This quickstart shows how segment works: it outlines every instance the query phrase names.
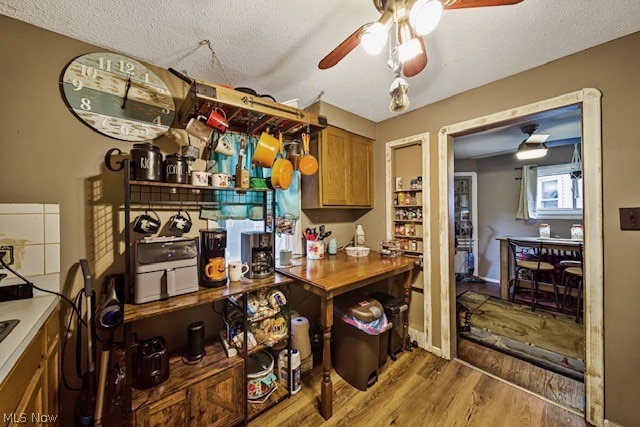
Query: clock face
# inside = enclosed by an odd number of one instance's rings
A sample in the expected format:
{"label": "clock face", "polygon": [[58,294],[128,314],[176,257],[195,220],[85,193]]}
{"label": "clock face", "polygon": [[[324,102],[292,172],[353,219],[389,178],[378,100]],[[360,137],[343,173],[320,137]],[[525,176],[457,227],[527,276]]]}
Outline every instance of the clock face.
{"label": "clock face", "polygon": [[157,75],[138,61],[121,55],[110,53],[91,53],[76,58],[65,69],[62,83],[64,95],[69,106],[78,117],[95,130],[110,137],[127,141],[142,141],[154,139],[165,133],[174,121],[175,105],[169,89]]}

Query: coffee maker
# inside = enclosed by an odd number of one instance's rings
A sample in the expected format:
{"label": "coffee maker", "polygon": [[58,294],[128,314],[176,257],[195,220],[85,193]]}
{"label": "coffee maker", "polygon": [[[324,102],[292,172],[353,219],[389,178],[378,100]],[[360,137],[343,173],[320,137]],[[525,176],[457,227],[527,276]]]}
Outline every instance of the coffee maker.
{"label": "coffee maker", "polygon": [[268,232],[251,231],[241,233],[241,260],[249,265],[249,269],[245,276],[249,278],[263,278],[273,275],[275,270],[274,263],[273,251],[274,245],[273,238],[273,234]]}
{"label": "coffee maker", "polygon": [[199,253],[199,285],[208,288],[215,288],[227,285],[226,262],[225,258],[226,240],[226,230],[221,228],[205,229],[200,230]]}

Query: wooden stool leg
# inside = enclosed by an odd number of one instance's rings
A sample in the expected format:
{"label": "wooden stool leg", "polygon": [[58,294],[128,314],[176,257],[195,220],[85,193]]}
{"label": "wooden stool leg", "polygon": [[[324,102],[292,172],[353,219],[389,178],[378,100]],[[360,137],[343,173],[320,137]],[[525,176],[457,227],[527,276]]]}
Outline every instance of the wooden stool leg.
{"label": "wooden stool leg", "polygon": [[531,305],[531,310],[535,312],[536,298],[536,294],[538,286],[538,277],[537,272],[531,271],[531,298],[532,296]]}
{"label": "wooden stool leg", "polygon": [[563,291],[562,306],[561,310],[563,313],[566,312],[566,299],[568,291],[567,281],[567,277],[565,274],[565,269],[563,268],[561,279],[561,284],[563,287]]}
{"label": "wooden stool leg", "polygon": [[557,311],[561,311],[561,308],[559,300],[559,296],[557,286],[556,284],[554,271],[551,271],[551,275],[554,293],[554,297]]}
{"label": "wooden stool leg", "polygon": [[519,270],[517,269],[516,268],[514,280],[513,291],[510,298],[513,303],[515,300],[515,296],[518,288],[519,278]]}
{"label": "wooden stool leg", "polygon": [[578,294],[577,298],[578,300],[578,304],[576,308],[576,323],[580,323],[580,314],[582,310],[583,300],[582,294],[583,290],[583,279],[582,277],[578,277]]}

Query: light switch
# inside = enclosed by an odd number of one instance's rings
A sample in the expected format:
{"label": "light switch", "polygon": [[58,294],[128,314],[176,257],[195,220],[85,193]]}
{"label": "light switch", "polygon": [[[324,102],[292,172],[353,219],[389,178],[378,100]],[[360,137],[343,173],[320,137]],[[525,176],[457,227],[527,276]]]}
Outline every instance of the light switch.
{"label": "light switch", "polygon": [[640,207],[634,208],[619,208],[620,216],[620,226],[621,230],[640,230]]}

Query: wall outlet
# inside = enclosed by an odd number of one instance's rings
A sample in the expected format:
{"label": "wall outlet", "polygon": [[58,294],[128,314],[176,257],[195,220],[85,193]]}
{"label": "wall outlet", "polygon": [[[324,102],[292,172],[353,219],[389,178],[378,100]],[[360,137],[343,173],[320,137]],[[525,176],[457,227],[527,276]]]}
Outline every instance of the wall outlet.
{"label": "wall outlet", "polygon": [[11,265],[14,264],[15,260],[14,255],[14,246],[10,245],[1,245],[0,248],[0,257],[1,255],[3,260],[7,265]]}
{"label": "wall outlet", "polygon": [[620,224],[621,230],[640,230],[640,207],[636,208],[620,208]]}

